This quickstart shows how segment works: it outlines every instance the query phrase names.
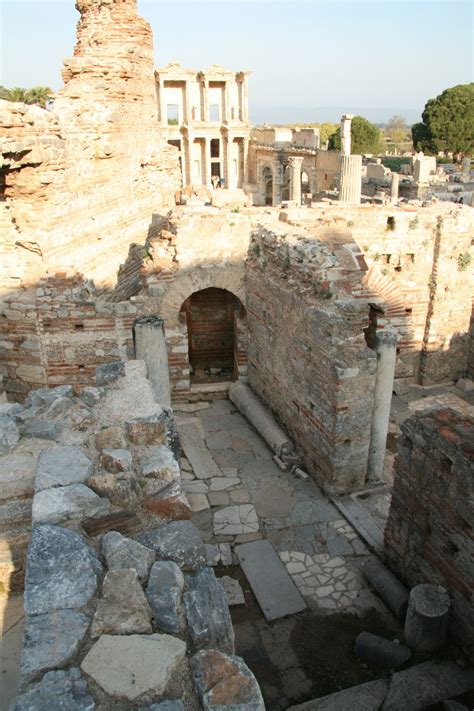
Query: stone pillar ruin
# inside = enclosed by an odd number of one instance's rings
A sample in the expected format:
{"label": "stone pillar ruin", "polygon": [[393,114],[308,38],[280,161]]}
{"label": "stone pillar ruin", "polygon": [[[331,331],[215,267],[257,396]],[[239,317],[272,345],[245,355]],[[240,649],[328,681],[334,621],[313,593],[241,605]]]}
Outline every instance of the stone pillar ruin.
{"label": "stone pillar ruin", "polygon": [[206,137],[204,140],[204,169],[203,184],[207,186],[209,189],[212,188],[211,175],[211,166],[210,143],[210,139]]}
{"label": "stone pillar ruin", "polygon": [[136,359],[145,361],[149,379],[152,385],[156,400],[160,404],[167,407],[171,406],[171,393],[167,350],[162,319],[157,316],[149,316],[140,318],[135,321],[133,329],[135,352]]}
{"label": "stone pillar ruin", "polygon": [[395,172],[393,174],[392,172],[391,189],[390,200],[392,204],[394,204],[398,201],[399,189],[399,174]]}
{"label": "stone pillar ruin", "polygon": [[341,145],[341,154],[344,156],[351,156],[351,126],[353,115],[351,114],[346,114],[341,117],[340,131]]}
{"label": "stone pillar ruin", "polygon": [[375,339],[375,349],[377,356],[377,367],[372,417],[372,421],[367,474],[369,480],[377,480],[382,478],[389,421],[390,410],[396,361],[396,353],[397,333],[387,330],[382,330],[377,332]]}
{"label": "stone pillar ruin", "polygon": [[300,206],[301,204],[301,168],[303,161],[303,157],[293,156],[288,159],[291,172],[290,179],[290,200]]}
{"label": "stone pillar ruin", "polygon": [[341,155],[340,174],[339,203],[340,202],[350,205],[356,205],[361,203],[361,184],[362,156],[358,155]]}
{"label": "stone pillar ruin", "polygon": [[463,158],[462,165],[462,175],[469,178],[470,174],[471,158],[467,156]]}

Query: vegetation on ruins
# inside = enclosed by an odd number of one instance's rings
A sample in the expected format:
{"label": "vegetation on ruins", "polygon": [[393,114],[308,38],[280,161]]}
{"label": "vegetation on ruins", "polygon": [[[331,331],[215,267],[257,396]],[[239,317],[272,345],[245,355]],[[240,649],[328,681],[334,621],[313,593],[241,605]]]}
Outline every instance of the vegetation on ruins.
{"label": "vegetation on ruins", "polygon": [[426,153],[436,154],[440,151],[461,154],[471,154],[474,150],[474,83],[455,86],[447,89],[438,96],[427,101],[422,116],[422,122],[414,124],[412,128],[413,143],[416,150],[421,150]]}
{"label": "vegetation on ruins", "polygon": [[52,89],[44,86],[35,86],[29,89],[26,89],[22,87],[14,87],[9,89],[0,85],[0,99],[2,99],[13,102],[21,102],[27,104],[35,104],[44,108],[47,100],[53,93]]}
{"label": "vegetation on ruins", "polygon": [[[352,143],[351,152],[354,154],[376,154],[380,153],[383,147],[383,138],[380,129],[362,116],[355,116],[351,124],[351,135]],[[329,138],[329,149],[334,150],[341,150],[340,126],[336,130]]]}

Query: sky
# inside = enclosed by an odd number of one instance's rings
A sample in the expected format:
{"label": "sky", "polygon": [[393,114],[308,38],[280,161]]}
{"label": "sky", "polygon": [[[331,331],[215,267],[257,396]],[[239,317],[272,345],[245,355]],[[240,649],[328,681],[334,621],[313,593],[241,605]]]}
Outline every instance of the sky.
{"label": "sky", "polygon": [[[150,22],[154,33],[155,63],[157,68],[177,59],[186,67],[200,70],[216,63],[233,70],[250,70],[249,89],[250,119],[254,122],[300,122],[338,120],[342,112],[362,113],[372,121],[383,121],[400,112],[410,123],[419,120],[426,101],[448,87],[473,81],[473,3],[469,0],[360,0],[252,1],[228,2],[221,0],[206,2],[138,0],[139,13]],[[60,73],[62,59],[71,56],[75,40],[75,26],[79,15],[72,0],[0,0],[0,84],[7,87],[45,85],[57,91],[62,85]]]}

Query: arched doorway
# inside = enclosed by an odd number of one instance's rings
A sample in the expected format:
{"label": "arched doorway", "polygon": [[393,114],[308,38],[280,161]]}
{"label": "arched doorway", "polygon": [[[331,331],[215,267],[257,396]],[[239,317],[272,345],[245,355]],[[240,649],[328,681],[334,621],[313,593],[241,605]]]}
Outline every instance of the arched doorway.
{"label": "arched doorway", "polygon": [[267,165],[263,168],[262,172],[262,176],[263,190],[265,201],[265,205],[273,206],[273,175],[271,167]]}
{"label": "arched doorway", "polygon": [[193,293],[182,305],[180,313],[181,320],[185,321],[187,327],[190,376],[191,384],[232,381],[238,377],[241,323],[244,317],[244,308],[237,296],[224,289],[211,287]]}

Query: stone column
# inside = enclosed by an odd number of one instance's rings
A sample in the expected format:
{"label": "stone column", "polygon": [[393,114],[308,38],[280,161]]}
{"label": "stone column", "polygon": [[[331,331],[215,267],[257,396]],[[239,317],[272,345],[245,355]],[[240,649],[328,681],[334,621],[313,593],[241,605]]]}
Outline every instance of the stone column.
{"label": "stone column", "polygon": [[242,85],[242,121],[248,121],[248,78],[245,74]]}
{"label": "stone column", "polygon": [[301,168],[303,161],[303,157],[293,156],[288,159],[291,173],[290,176],[290,200],[294,202],[299,206],[301,205]]}
{"label": "stone column", "polygon": [[167,126],[166,104],[164,98],[164,81],[160,79],[158,81],[159,110],[160,112],[160,122],[161,126]]}
{"label": "stone column", "polygon": [[346,114],[341,117],[340,131],[341,143],[341,152],[343,156],[351,156],[351,123],[353,118],[353,114]]}
{"label": "stone column", "polygon": [[314,200],[314,195],[318,192],[317,177],[317,170],[315,166],[311,168],[310,181],[310,187],[312,195],[312,200]]}
{"label": "stone column", "polygon": [[361,203],[361,184],[362,156],[358,155],[343,155],[341,157],[340,183],[339,194],[339,201],[349,205],[356,205]]}
{"label": "stone column", "polygon": [[138,318],[135,322],[133,328],[135,355],[136,359],[145,361],[149,378],[157,402],[163,406],[167,407],[171,406],[171,392],[167,350],[162,319],[156,316]]}
{"label": "stone column", "polygon": [[382,330],[375,335],[375,349],[377,356],[377,367],[372,416],[372,421],[367,473],[369,480],[381,479],[383,470],[389,421],[390,410],[396,361],[396,351],[397,335],[394,331]]}
{"label": "stone column", "polygon": [[224,91],[223,89],[224,97],[224,108],[223,113],[222,122],[227,122],[231,119],[231,115],[229,101],[229,91],[228,84],[227,80],[224,84]]}
{"label": "stone column", "polygon": [[281,197],[283,177],[283,167],[281,162],[278,158],[274,162],[272,181],[272,200],[273,206],[278,206],[281,202]]}
{"label": "stone column", "polygon": [[212,188],[211,175],[211,163],[210,146],[210,142],[209,138],[205,137],[204,140],[204,162],[205,174],[203,177],[203,184],[208,186],[208,188]]}
{"label": "stone column", "polygon": [[468,156],[463,158],[462,165],[462,175],[468,177],[470,176],[470,174],[471,158]]}
{"label": "stone column", "polygon": [[242,162],[243,160],[242,169],[242,176],[243,184],[248,185],[248,164],[249,144],[250,142],[248,137],[243,138]]}
{"label": "stone column", "polygon": [[184,99],[183,123],[188,124],[191,122],[191,109],[189,99],[189,92],[188,83],[185,79],[183,95]]}
{"label": "stone column", "polygon": [[392,204],[394,204],[398,201],[399,189],[399,174],[395,172],[393,174],[392,172],[391,189],[391,193],[390,200]]}
{"label": "stone column", "polygon": [[203,103],[201,109],[201,115],[203,121],[208,122],[209,120],[209,112],[208,89],[208,82],[205,78],[202,81],[202,101]]}

